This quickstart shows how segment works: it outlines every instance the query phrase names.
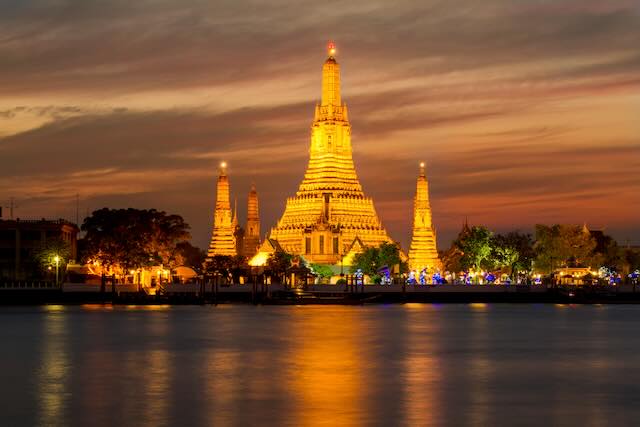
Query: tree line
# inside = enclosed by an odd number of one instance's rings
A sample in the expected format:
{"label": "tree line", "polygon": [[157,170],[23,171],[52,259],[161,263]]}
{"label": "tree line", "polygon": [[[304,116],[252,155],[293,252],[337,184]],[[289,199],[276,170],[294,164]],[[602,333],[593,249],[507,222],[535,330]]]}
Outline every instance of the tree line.
{"label": "tree line", "polygon": [[632,249],[620,247],[612,237],[600,232],[593,234],[582,226],[557,224],[552,226],[537,224],[534,236],[516,231],[503,234],[496,234],[484,226],[464,227],[449,249],[441,254],[445,270],[452,272],[475,270],[495,271],[499,270],[513,277],[518,274],[530,274],[534,271],[544,274],[550,274],[557,269],[567,267],[588,267],[595,268],[604,267],[612,271],[625,275],[640,267],[640,254]]}
{"label": "tree line", "polygon": [[[493,232],[484,226],[464,227],[448,249],[440,253],[444,271],[452,272],[475,271],[500,271],[512,277],[522,274],[527,275],[535,272],[547,274],[564,267],[605,267],[611,271],[626,275],[640,267],[640,254],[635,250],[619,246],[614,239],[601,232],[592,233],[579,225],[536,225],[534,235],[515,231],[502,234]],[[78,241],[80,261],[84,263],[97,263],[108,270],[122,274],[128,271],[160,264],[170,269],[182,265],[191,267],[200,273],[221,275],[236,281],[250,271],[245,257],[216,255],[205,262],[205,252],[190,244],[190,227],[182,217],[153,209],[115,209],[103,208],[93,212],[80,226],[85,236]],[[350,272],[360,269],[375,280],[383,267],[395,268],[396,272],[407,273],[407,264],[401,260],[399,245],[384,243],[378,247],[368,247],[355,255]],[[267,259],[265,270],[275,280],[283,279],[294,255],[281,251],[277,251]],[[35,255],[46,265],[50,266],[53,253],[58,254],[67,262],[68,252],[64,242],[52,242]],[[312,264],[311,271],[326,279],[333,274],[328,267]]]}

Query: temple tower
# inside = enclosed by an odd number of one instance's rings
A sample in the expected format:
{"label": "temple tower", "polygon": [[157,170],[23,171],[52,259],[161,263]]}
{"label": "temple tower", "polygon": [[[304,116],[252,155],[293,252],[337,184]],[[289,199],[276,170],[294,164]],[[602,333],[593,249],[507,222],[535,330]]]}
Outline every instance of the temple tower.
{"label": "temple tower", "polygon": [[438,255],[436,243],[436,234],[432,222],[432,217],[429,199],[428,181],[427,181],[424,161],[420,165],[420,173],[417,180],[416,193],[414,201],[414,211],[413,232],[409,255],[409,269],[419,272],[426,268],[428,272],[433,272],[441,268],[441,264]]}
{"label": "temple tower", "polygon": [[212,257],[215,255],[236,255],[236,240],[234,235],[235,231],[235,217],[232,213],[230,205],[230,194],[229,181],[226,172],[226,163],[222,162],[220,166],[220,171],[217,183],[217,193],[214,217],[214,222],[212,235],[207,257]]}
{"label": "temple tower", "polygon": [[243,256],[252,257],[257,251],[260,244],[260,225],[259,212],[258,195],[254,184],[253,183],[251,189],[248,195],[247,208],[247,219],[243,243],[244,245]]}
{"label": "temple tower", "polygon": [[376,246],[383,242],[392,242],[377,215],[372,200],[364,195],[356,173],[352,157],[351,131],[346,104],[342,103],[340,88],[340,67],[335,58],[336,46],[330,43],[328,47],[328,56],[323,65],[321,102],[316,105],[314,119],[311,125],[308,167],[296,195],[287,199],[284,213],[275,227],[271,229],[269,238],[276,240],[283,249],[293,254],[302,255],[310,262],[329,264],[338,264],[357,238],[365,245]]}

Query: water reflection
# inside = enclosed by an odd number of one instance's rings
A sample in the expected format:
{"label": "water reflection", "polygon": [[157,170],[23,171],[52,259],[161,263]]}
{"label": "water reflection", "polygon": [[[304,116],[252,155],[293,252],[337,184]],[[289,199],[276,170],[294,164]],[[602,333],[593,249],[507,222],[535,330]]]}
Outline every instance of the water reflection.
{"label": "water reflection", "polygon": [[69,396],[67,388],[72,368],[67,352],[66,325],[66,317],[61,313],[65,306],[44,306],[45,315],[42,324],[43,329],[42,338],[42,347],[39,353],[41,360],[37,375],[37,380],[39,400],[38,417],[41,424],[48,425],[63,425],[65,409]]}
{"label": "water reflection", "polygon": [[367,333],[374,331],[377,326],[371,318],[360,316],[358,311],[336,308],[328,312],[320,307],[305,307],[294,312],[290,333],[287,339],[286,358],[287,370],[286,377],[288,393],[292,399],[289,425],[303,426],[342,425],[359,425],[365,422],[367,415],[364,389],[368,386],[365,372],[371,357],[364,342]]}
{"label": "water reflection", "polygon": [[[437,310],[431,305],[422,304],[422,307],[408,307],[410,311],[405,322],[405,330],[396,332],[406,334],[407,346],[404,354],[398,355],[404,362],[404,370],[403,379],[405,391],[402,397],[406,415],[406,425],[412,426],[425,425],[423,426],[437,425],[441,418],[440,390],[443,382],[442,371],[442,362],[439,355],[439,349],[441,328]],[[413,308],[421,308],[428,311],[427,313],[414,311]]]}
{"label": "water reflection", "polygon": [[491,401],[491,393],[489,389],[493,367],[494,366],[488,355],[487,348],[487,344],[490,340],[488,327],[489,315],[487,312],[489,305],[482,303],[469,304],[474,312],[473,312],[468,326],[470,330],[469,339],[471,354],[467,364],[463,369],[468,369],[469,380],[467,385],[469,394],[469,405],[467,410],[469,418],[468,425],[479,426],[485,426],[490,425],[488,418],[488,411]]}
{"label": "water reflection", "polygon": [[[0,375],[12,378],[25,378],[24,384],[0,383],[0,392],[5,410],[0,415],[0,425],[89,425],[93,426],[236,425],[318,426],[323,425],[566,425],[570,426],[631,425],[640,415],[634,396],[640,395],[640,369],[636,361],[640,306],[591,306],[499,305],[405,305],[350,307],[264,307],[242,306],[206,307],[112,307],[105,306],[28,308],[2,314],[1,341],[13,344],[0,354]],[[7,421],[1,417],[8,412],[12,418]]]}

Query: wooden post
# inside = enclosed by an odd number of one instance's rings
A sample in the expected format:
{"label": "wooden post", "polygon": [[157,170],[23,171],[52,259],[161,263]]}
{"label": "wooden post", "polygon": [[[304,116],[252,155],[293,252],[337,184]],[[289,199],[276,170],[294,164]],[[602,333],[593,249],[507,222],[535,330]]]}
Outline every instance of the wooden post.
{"label": "wooden post", "polygon": [[218,282],[218,276],[217,273],[214,277],[213,285],[214,303],[215,304],[217,304],[217,300]]}

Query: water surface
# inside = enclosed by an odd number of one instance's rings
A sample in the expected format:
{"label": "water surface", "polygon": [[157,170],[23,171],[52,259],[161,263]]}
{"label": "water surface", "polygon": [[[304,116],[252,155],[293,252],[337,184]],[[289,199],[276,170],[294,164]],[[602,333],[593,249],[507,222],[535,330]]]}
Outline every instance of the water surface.
{"label": "water surface", "polygon": [[352,307],[343,306],[259,307],[239,305],[176,307],[45,306],[0,308],[0,403],[0,426],[60,425],[83,426],[316,426],[545,425],[573,426],[638,425],[640,421],[640,306],[481,305],[457,305],[410,304]]}

